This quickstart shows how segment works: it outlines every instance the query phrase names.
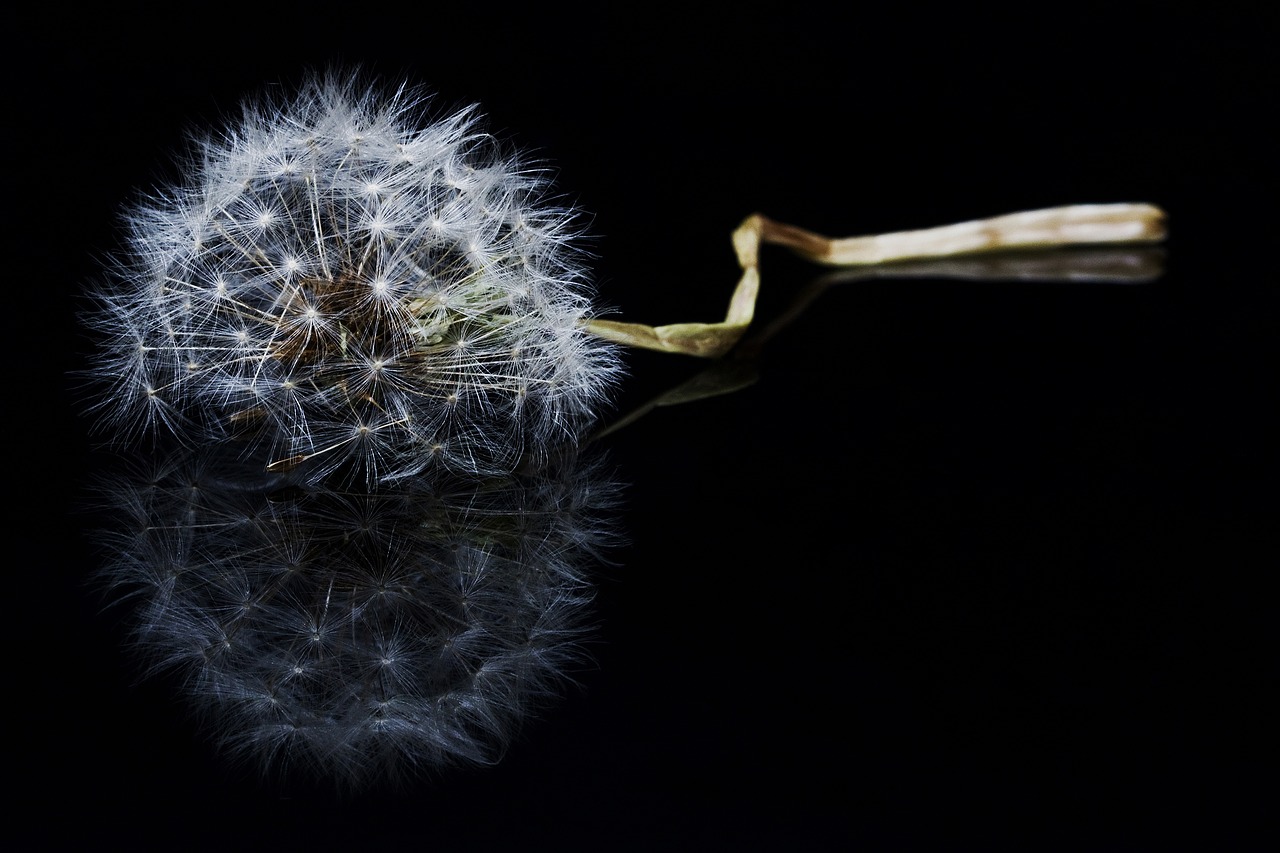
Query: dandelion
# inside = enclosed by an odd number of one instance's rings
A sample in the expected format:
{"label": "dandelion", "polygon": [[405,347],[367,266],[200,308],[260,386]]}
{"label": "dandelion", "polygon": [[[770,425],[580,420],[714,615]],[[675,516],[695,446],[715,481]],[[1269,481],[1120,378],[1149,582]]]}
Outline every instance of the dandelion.
{"label": "dandelion", "polygon": [[240,121],[218,135],[201,138],[184,164],[184,182],[154,194],[128,212],[129,250],[94,292],[96,306],[87,320],[103,343],[90,375],[104,386],[97,407],[103,428],[122,436],[159,430],[199,441],[237,433],[267,444],[272,468],[282,470],[305,464],[322,473],[351,462],[373,480],[416,474],[432,464],[467,473],[501,473],[544,449],[575,442],[596,417],[620,371],[615,346],[588,332],[582,323],[590,307],[576,212],[551,202],[546,172],[523,163],[484,130],[474,108],[432,120],[425,97],[404,87],[388,94],[354,77],[314,77],[292,100],[249,102]]}
{"label": "dandelion", "polygon": [[140,433],[170,432],[194,443],[236,435],[267,447],[270,470],[303,469],[320,476],[341,468],[383,481],[435,470],[476,475],[498,474],[582,439],[593,427],[621,373],[617,344],[706,357],[719,357],[735,345],[753,320],[762,244],[780,244],[820,264],[862,266],[1011,248],[1157,241],[1163,236],[1163,212],[1146,204],[1082,205],[1033,211],[911,232],[833,239],[752,214],[732,236],[742,273],[723,321],[652,326],[596,317],[574,210],[552,203],[546,171],[527,164],[485,131],[475,108],[433,118],[426,96],[406,86],[385,91],[354,76],[313,76],[294,98],[248,102],[240,120],[217,135],[201,137],[184,164],[183,182],[152,195],[129,211],[130,248],[93,292],[95,308],[86,319],[103,344],[89,373],[102,389],[95,407],[101,428],[124,441]]}

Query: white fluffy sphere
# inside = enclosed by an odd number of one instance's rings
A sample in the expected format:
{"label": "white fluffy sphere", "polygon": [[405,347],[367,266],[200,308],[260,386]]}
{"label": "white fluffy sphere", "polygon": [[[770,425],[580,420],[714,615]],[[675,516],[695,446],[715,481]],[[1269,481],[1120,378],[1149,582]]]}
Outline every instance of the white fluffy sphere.
{"label": "white fluffy sphere", "polygon": [[130,247],[97,290],[89,324],[105,342],[91,374],[108,386],[98,405],[103,426],[121,436],[162,426],[190,440],[238,432],[268,446],[276,470],[305,465],[321,473],[342,468],[376,480],[414,474],[435,465],[463,473],[500,473],[548,447],[576,441],[591,424],[620,370],[615,348],[582,330],[590,305],[585,269],[572,241],[581,234],[574,211],[550,202],[545,172],[526,166],[481,129],[474,109],[431,119],[425,98],[405,88],[385,92],[356,78],[314,77],[292,100],[251,102],[234,125],[198,141],[179,184],[157,192],[129,210]]}

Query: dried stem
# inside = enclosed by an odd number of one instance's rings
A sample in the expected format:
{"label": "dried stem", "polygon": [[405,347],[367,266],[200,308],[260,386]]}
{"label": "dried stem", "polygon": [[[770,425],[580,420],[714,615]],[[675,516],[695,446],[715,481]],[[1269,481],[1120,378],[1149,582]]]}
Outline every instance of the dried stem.
{"label": "dried stem", "polygon": [[1151,204],[1077,205],[1022,212],[927,229],[848,238],[830,238],[753,213],[737,228],[732,237],[742,274],[722,323],[685,323],[654,327],[648,325],[596,319],[586,320],[585,327],[597,336],[630,346],[711,358],[722,356],[738,341],[752,321],[760,283],[758,250],[763,243],[783,246],[816,263],[838,267],[863,266],[1013,249],[1057,248],[1080,245],[1154,243],[1165,238],[1165,213]]}

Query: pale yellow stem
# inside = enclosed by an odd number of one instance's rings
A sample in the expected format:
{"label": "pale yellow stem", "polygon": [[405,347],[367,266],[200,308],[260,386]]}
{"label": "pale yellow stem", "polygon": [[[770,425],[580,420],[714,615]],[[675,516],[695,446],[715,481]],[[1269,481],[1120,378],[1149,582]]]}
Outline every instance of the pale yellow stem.
{"label": "pale yellow stem", "polygon": [[594,319],[585,321],[585,328],[602,338],[635,347],[714,358],[730,350],[752,322],[759,286],[759,249],[762,244],[781,245],[814,262],[832,266],[861,266],[1011,249],[1052,248],[1080,245],[1154,243],[1166,236],[1164,212],[1151,204],[1076,205],[1029,211],[927,229],[836,239],[773,221],[757,213],[747,218],[733,234],[733,243],[742,272],[724,320],[717,323],[687,323],[659,326]]}
{"label": "pale yellow stem", "polygon": [[926,229],[839,239],[829,238],[791,226],[773,222],[761,216],[761,242],[782,245],[815,262],[835,266],[874,264],[1006,249],[1058,247],[1073,245],[1156,242],[1165,238],[1164,213],[1150,204],[1109,204],[1105,205],[1078,205],[1023,212]]}

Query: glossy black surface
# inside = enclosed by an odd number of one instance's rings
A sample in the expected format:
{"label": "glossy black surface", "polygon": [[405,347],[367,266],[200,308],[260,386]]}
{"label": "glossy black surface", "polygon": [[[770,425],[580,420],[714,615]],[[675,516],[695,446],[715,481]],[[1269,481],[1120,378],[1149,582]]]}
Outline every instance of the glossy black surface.
{"label": "glossy black surface", "polygon": [[[800,7],[733,25],[646,14],[590,21],[375,9],[310,23],[305,9],[283,23],[86,21],[21,71],[22,109],[10,119],[13,286],[34,301],[12,312],[15,499],[10,699],[20,811],[61,815],[26,825],[31,838],[139,849],[330,849],[387,844],[480,849],[1266,849],[1274,824],[1275,616],[1264,527],[1273,524],[1274,270],[1267,207],[1275,196],[1274,167],[1260,130],[1276,81],[1255,40],[1262,13],[1114,11],[1066,5],[1051,14],[849,10],[846,22],[809,21]],[[118,205],[162,175],[186,125],[233,112],[241,95],[333,61],[426,83],[448,104],[480,102],[495,129],[556,167],[558,188],[592,215],[599,300],[627,319],[654,324],[718,318],[737,275],[728,234],[751,211],[837,236],[916,228],[1056,204],[1149,200],[1171,215],[1161,277],[1146,283],[985,281],[928,276],[832,284],[743,367],[756,381],[735,393],[654,411],[604,441],[626,491],[616,518],[627,540],[598,571],[596,664],[489,769],[444,772],[406,789],[335,798],[322,786],[274,787],[221,760],[164,679],[140,682],[121,626],[85,586],[97,559],[74,505],[98,459],[61,375],[83,363],[73,295],[116,244]],[[708,366],[683,357],[634,352],[615,410],[621,416]],[[763,255],[762,327],[822,272],[771,248]]]}

